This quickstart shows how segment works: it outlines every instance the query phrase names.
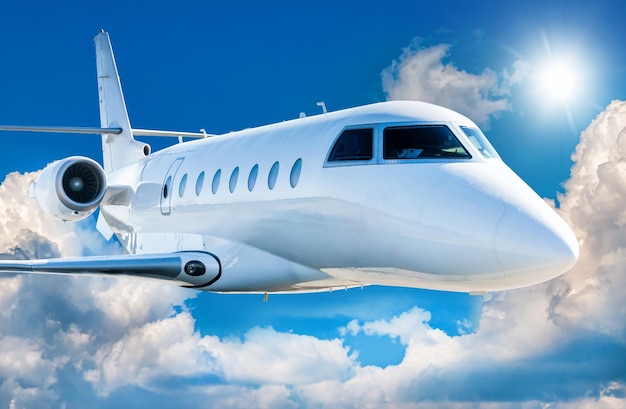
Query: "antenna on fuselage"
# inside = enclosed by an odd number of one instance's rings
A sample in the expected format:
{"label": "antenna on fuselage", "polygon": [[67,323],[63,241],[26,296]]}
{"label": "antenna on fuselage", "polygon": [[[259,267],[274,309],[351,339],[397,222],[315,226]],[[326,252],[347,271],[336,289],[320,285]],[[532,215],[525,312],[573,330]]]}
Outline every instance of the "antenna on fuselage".
{"label": "antenna on fuselage", "polygon": [[319,101],[321,102],[317,102],[316,105],[321,107],[322,109],[322,113],[325,114],[328,112],[324,101]]}

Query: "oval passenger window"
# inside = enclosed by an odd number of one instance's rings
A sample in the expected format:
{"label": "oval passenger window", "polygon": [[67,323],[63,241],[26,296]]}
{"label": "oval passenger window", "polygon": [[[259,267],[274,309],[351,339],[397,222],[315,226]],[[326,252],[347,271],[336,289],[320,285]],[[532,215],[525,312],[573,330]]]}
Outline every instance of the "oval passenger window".
{"label": "oval passenger window", "polygon": [[217,192],[219,187],[221,175],[221,169],[218,169],[215,174],[213,178],[212,185],[212,193],[215,195]]}
{"label": "oval passenger window", "polygon": [[248,182],[248,188],[251,193],[254,188],[256,183],[256,182],[258,174],[258,164],[255,164],[251,170],[249,175]]}
{"label": "oval passenger window", "polygon": [[297,186],[300,176],[302,164],[302,159],[300,158],[298,159],[297,159],[292,168],[290,174],[290,184],[293,189]]}
{"label": "oval passenger window", "polygon": [[196,182],[195,191],[197,196],[199,196],[201,192],[203,185],[204,177],[205,173],[203,170],[199,175]]}
{"label": "oval passenger window", "polygon": [[239,167],[235,167],[231,175],[229,183],[229,189],[231,193],[234,193],[234,189],[235,190],[238,178],[239,171]]}
{"label": "oval passenger window", "polygon": [[280,162],[276,161],[271,168],[268,177],[268,186],[270,190],[273,190],[276,184],[279,168],[279,163]]}

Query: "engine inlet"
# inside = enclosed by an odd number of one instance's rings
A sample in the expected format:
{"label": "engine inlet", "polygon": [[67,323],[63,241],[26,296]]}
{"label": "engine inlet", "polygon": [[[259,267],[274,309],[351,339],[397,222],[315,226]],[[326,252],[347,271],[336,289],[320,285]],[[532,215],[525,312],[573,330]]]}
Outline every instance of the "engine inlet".
{"label": "engine inlet", "polygon": [[102,186],[102,182],[97,171],[87,163],[77,162],[68,167],[63,175],[62,180],[63,190],[68,197],[75,202],[83,204],[91,202],[98,197],[101,192]]}

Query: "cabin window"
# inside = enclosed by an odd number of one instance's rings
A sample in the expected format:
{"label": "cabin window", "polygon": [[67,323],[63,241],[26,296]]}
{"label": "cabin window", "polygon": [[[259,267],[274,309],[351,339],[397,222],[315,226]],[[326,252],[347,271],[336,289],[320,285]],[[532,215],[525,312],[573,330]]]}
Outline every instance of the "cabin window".
{"label": "cabin window", "polygon": [[239,171],[239,167],[236,167],[231,174],[231,176],[229,182],[229,189],[231,193],[234,193],[237,183]]}
{"label": "cabin window", "polygon": [[499,158],[499,156],[493,147],[482,132],[476,128],[472,128],[461,126],[461,130],[463,131],[470,141],[479,152],[486,158]]}
{"label": "cabin window", "polygon": [[471,156],[465,149],[447,126],[441,125],[430,125],[426,126],[413,126],[391,127],[384,129],[383,155],[384,159],[402,160],[407,159],[437,159],[448,158],[452,159],[461,158],[471,158]]}
{"label": "cabin window", "polygon": [[199,175],[196,182],[195,191],[197,196],[199,196],[202,190],[204,179],[205,173],[203,170]]}
{"label": "cabin window", "polygon": [[300,158],[298,159],[297,159],[292,168],[290,174],[290,184],[293,189],[297,186],[300,176],[302,164],[302,159]]}
{"label": "cabin window", "polygon": [[373,151],[373,129],[351,129],[347,130],[344,130],[335,143],[329,156],[328,161],[343,161],[366,160],[372,159]]}
{"label": "cabin window", "polygon": [[255,186],[258,174],[258,164],[255,164],[251,170],[248,179],[248,188],[250,192],[252,192]]}
{"label": "cabin window", "polygon": [[219,187],[221,175],[221,169],[218,169],[215,174],[212,181],[212,193],[215,195],[217,192]]}
{"label": "cabin window", "polygon": [[269,173],[268,178],[268,186],[271,191],[275,187],[279,170],[279,163],[277,160],[272,166]]}
{"label": "cabin window", "polygon": [[183,198],[182,197],[184,194],[186,186],[187,180],[187,174],[184,174],[182,178],[181,179],[179,186],[179,197]]}

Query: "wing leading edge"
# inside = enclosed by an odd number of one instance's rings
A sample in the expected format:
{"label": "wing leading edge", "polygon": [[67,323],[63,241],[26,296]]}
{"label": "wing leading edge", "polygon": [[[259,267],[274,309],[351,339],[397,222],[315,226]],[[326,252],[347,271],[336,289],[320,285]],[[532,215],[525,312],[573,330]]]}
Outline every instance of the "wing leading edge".
{"label": "wing leading edge", "polygon": [[219,260],[213,253],[189,251],[162,254],[104,256],[30,260],[0,260],[0,273],[9,273],[14,272],[23,273],[77,275],[104,276],[120,276],[146,278],[190,288],[203,288],[212,284],[221,277],[221,265]]}

